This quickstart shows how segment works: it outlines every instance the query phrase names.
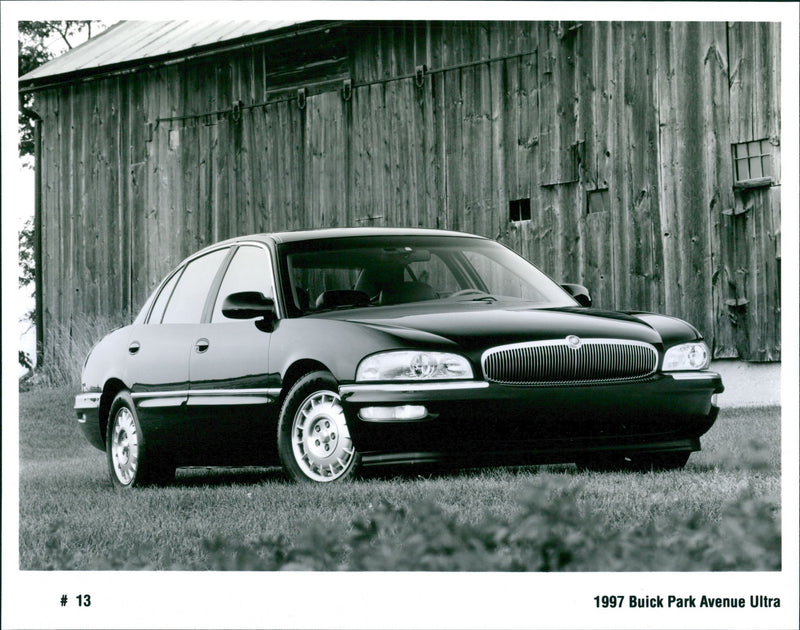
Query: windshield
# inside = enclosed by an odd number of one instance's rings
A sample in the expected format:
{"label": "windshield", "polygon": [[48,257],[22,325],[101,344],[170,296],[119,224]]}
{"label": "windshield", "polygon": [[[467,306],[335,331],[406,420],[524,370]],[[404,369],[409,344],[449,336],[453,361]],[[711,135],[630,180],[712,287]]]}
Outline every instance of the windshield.
{"label": "windshield", "polygon": [[328,310],[392,305],[434,300],[467,301],[524,301],[540,306],[575,306],[575,301],[547,276],[515,253],[494,241],[465,237],[421,236],[371,236],[307,241],[283,244],[279,249],[286,302],[290,316],[299,316]]}

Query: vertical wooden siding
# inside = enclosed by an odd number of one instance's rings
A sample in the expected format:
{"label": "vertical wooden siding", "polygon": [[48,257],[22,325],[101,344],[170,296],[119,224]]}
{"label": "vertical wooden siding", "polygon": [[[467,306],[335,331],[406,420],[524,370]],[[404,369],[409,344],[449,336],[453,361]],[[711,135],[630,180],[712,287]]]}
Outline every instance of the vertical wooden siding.
{"label": "vertical wooden siding", "polygon": [[[297,44],[293,50],[255,47],[216,57],[210,62],[178,64],[38,94],[44,125],[44,326],[93,314],[129,319],[164,274],[188,254],[210,243],[238,234],[328,226],[387,225],[450,228],[496,237],[532,260],[557,280],[584,282],[600,307],[667,312],[691,320],[714,345],[715,355],[770,360],[779,359],[779,205],[774,191],[733,194],[731,143],[767,136],[779,144],[779,33],[777,25],[705,23],[556,23],[518,22],[420,23],[364,24]],[[509,200],[530,198],[531,221],[510,222]],[[729,305],[743,286],[751,299],[745,307]],[[240,101],[246,106],[239,115],[213,113]],[[305,85],[309,95],[302,110],[292,96]],[[356,85],[346,100],[341,91],[344,76]],[[423,63],[429,70],[420,84],[412,74]],[[752,207],[746,214],[725,214],[738,204]]]}
{"label": "vertical wooden siding", "polygon": [[780,358],[780,207],[781,162],[780,157],[780,26],[768,23],[733,23],[728,25],[730,48],[728,55],[730,90],[729,142],[738,143],[766,139],[771,151],[773,185],[757,188],[736,190],[732,204],[733,213],[724,216],[725,236],[722,241],[726,274],[730,289],[730,301],[735,300],[737,305],[728,307],[730,318],[729,354],[748,357],[754,360],[776,360]]}
{"label": "vertical wooden siding", "polygon": [[718,110],[727,106],[726,32],[724,23],[704,24],[671,24],[658,32],[656,47],[658,70],[659,178],[661,227],[663,244],[665,305],[668,313],[686,317],[702,331],[710,331],[717,335],[727,315],[720,302],[714,307],[714,293],[722,287],[712,285],[715,274],[719,281],[719,269],[712,256],[719,251],[719,236],[715,231],[723,208],[731,206],[732,176],[728,135],[724,123],[719,130],[712,127],[712,122],[726,119]]}

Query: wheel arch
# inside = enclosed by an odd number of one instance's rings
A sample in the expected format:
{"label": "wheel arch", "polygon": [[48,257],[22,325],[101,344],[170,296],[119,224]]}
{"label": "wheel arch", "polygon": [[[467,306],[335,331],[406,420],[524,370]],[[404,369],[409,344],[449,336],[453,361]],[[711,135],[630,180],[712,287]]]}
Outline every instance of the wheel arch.
{"label": "wheel arch", "polygon": [[109,417],[110,408],[114,400],[119,393],[127,388],[124,382],[116,378],[111,378],[104,383],[103,391],[101,395],[99,411],[99,426],[102,438],[105,438]]}
{"label": "wheel arch", "polygon": [[300,380],[305,374],[318,371],[324,371],[332,373],[330,369],[320,361],[311,359],[302,359],[296,361],[289,366],[284,375],[282,381],[281,393],[278,402],[281,407],[287,395],[296,382]]}

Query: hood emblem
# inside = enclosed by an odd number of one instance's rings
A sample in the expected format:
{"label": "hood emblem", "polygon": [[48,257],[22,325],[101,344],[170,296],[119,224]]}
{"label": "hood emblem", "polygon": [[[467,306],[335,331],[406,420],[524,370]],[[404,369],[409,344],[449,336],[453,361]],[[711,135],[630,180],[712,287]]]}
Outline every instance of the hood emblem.
{"label": "hood emblem", "polygon": [[581,339],[575,335],[569,335],[566,337],[566,341],[569,347],[573,349],[577,349],[581,347],[582,343]]}

